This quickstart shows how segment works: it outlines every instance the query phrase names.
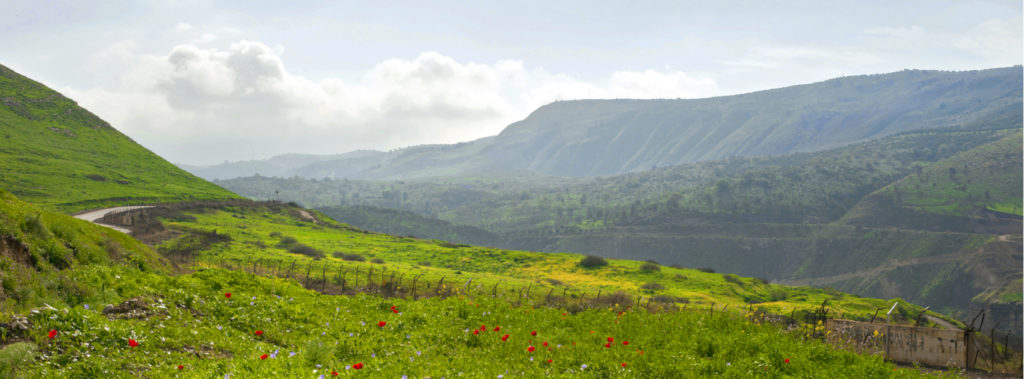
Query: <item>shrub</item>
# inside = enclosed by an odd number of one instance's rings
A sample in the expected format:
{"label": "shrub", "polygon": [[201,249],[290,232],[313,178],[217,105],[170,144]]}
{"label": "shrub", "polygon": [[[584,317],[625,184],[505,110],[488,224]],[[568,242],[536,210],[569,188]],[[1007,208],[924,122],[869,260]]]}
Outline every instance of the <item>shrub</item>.
{"label": "shrub", "polygon": [[662,285],[658,283],[654,282],[648,282],[641,285],[641,288],[647,290],[662,290],[666,288]]}
{"label": "shrub", "polygon": [[286,249],[291,253],[309,256],[315,259],[320,259],[326,256],[323,252],[310,246],[303,244],[299,243],[295,243]]}
{"label": "shrub", "polygon": [[744,283],[737,275],[733,274],[723,274],[723,279],[727,282],[735,284],[742,286],[744,285]]}
{"label": "shrub", "polygon": [[660,271],[660,266],[654,263],[647,262],[640,266],[640,270],[644,272],[653,272]]}
{"label": "shrub", "polygon": [[713,273],[717,272],[712,268],[708,267],[701,267],[703,268],[698,268],[699,271],[707,273]]}
{"label": "shrub", "polygon": [[353,261],[364,262],[366,259],[362,255],[349,253],[335,252],[331,255],[336,258],[342,259],[346,261]]}
{"label": "shrub", "polygon": [[0,376],[7,377],[14,377],[14,369],[19,366],[29,364],[32,360],[36,346],[28,342],[15,342],[0,349]]}
{"label": "shrub", "polygon": [[371,261],[372,263],[381,264],[386,263],[380,258],[373,258]]}
{"label": "shrub", "polygon": [[608,261],[601,257],[589,255],[579,261],[579,266],[586,268],[595,268],[604,266],[608,266]]}

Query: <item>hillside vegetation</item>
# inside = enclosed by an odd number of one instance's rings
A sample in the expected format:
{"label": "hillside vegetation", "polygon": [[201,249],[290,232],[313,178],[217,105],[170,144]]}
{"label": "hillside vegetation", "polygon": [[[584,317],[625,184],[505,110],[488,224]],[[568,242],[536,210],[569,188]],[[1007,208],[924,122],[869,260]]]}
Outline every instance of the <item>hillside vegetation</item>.
{"label": "hillside vegetation", "polygon": [[75,102],[44,86],[0,65],[0,176],[0,188],[7,189],[21,198],[37,205],[65,212],[70,212],[113,205],[164,202],[199,199],[220,199],[236,197],[232,193],[178,168],[139,145],[88,111],[77,106]]}
{"label": "hillside vegetation", "polygon": [[[648,377],[780,375],[854,377],[919,377],[919,371],[897,369],[877,356],[863,356],[839,350],[813,337],[821,332],[812,325],[789,332],[765,322],[766,310],[792,309],[791,314],[806,317],[826,299],[825,309],[863,318],[889,302],[821,290],[770,285],[746,278],[618,261],[596,269],[573,268],[580,256],[503,251],[367,233],[333,221],[319,214],[278,203],[230,202],[174,205],[137,212],[136,220],[162,220],[177,236],[161,244],[159,249],[180,266],[194,261],[198,272],[170,276],[162,268],[168,267],[147,248],[121,233],[38,209],[0,191],[5,292],[14,272],[33,274],[37,284],[17,283],[19,291],[27,284],[41,291],[33,296],[4,293],[6,323],[0,323],[0,376],[20,378],[124,376],[163,377],[314,376],[557,376]],[[284,273],[283,262],[367,270],[372,267],[401,276],[370,275],[360,286],[357,275],[342,276],[338,282],[319,283]],[[607,301],[585,303],[572,298],[551,302],[536,292],[557,286],[550,279],[559,275],[576,291],[625,286],[628,292],[605,294]],[[642,293],[631,280],[666,281],[654,291],[691,296],[686,303],[676,296],[637,308],[631,297]],[[68,246],[68,264],[50,263],[52,253],[26,248],[36,260],[19,259],[18,246]],[[906,303],[896,315],[897,322],[908,322],[921,308]],[[416,273],[421,291],[410,294],[405,287]],[[327,293],[340,289],[346,296],[323,295],[307,288],[318,288]],[[356,260],[343,254],[365,254],[369,261]],[[522,285],[536,286],[533,295],[522,293]],[[313,250],[341,252],[320,258]],[[501,291],[488,292],[494,282]],[[212,266],[236,267],[231,271]]]}

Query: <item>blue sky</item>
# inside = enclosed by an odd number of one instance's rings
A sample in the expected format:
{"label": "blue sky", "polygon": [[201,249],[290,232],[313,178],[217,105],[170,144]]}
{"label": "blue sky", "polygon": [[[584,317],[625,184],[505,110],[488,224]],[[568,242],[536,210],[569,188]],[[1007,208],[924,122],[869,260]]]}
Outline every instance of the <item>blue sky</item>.
{"label": "blue sky", "polygon": [[905,68],[955,70],[1001,67],[1022,64],[1022,1],[665,1],[375,2],[182,1],[160,2],[116,1],[90,2],[74,1],[0,2],[0,63],[65,93],[153,151],[176,163],[201,164],[267,157],[284,153],[339,153],[359,149],[389,149],[425,143],[452,143],[492,135],[542,105],[557,99],[600,98],[694,98],[741,93],[850,75],[897,71]]}

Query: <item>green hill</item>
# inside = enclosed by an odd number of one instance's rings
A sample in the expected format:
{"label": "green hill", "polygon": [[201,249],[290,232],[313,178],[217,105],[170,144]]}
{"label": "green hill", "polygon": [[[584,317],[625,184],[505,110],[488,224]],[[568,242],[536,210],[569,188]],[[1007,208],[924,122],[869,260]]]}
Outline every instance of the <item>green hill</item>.
{"label": "green hill", "polygon": [[113,205],[177,201],[197,199],[219,199],[236,197],[232,193],[178,168],[139,145],[73,101],[44,86],[0,65],[0,176],[0,186],[25,200],[47,208],[70,212]]}

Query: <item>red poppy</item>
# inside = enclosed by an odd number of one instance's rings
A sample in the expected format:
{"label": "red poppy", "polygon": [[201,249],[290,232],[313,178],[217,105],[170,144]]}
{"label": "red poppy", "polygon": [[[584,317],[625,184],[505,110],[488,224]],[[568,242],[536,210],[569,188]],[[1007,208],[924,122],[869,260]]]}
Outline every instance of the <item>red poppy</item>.
{"label": "red poppy", "polygon": [[784,363],[790,363],[790,359],[789,358],[785,358],[787,359],[784,359]]}
{"label": "red poppy", "polygon": [[179,371],[182,370],[183,370],[183,365],[178,365],[177,368]]}
{"label": "red poppy", "polygon": [[628,345],[629,343],[629,341],[624,341],[626,340],[622,341],[623,346],[624,345]]}
{"label": "red poppy", "polygon": [[500,331],[500,326],[495,326],[494,330],[495,332]]}
{"label": "red poppy", "polygon": [[377,325],[382,328],[385,327],[387,323],[384,321],[379,321]]}
{"label": "red poppy", "polygon": [[331,375],[333,376],[337,376],[340,374],[336,371],[333,371],[332,369]]}
{"label": "red poppy", "polygon": [[474,330],[473,333],[474,335],[478,335],[479,334],[479,330]]}
{"label": "red poppy", "polygon": [[527,349],[527,351],[532,353],[533,352],[535,351],[535,347],[533,346],[529,346]]}
{"label": "red poppy", "polygon": [[266,354],[262,354],[260,357],[261,360],[264,360],[268,358],[268,355]]}
{"label": "red poppy", "polygon": [[258,336],[263,335],[263,331],[261,330],[256,330],[255,332],[254,330],[254,335]]}
{"label": "red poppy", "polygon": [[486,331],[486,327],[485,325],[481,325],[480,330],[482,331]]}
{"label": "red poppy", "polygon": [[392,309],[392,312],[396,314],[397,314],[400,312],[396,309]]}
{"label": "red poppy", "polygon": [[627,363],[626,362],[622,362],[624,363],[621,363],[621,367],[627,367]]}
{"label": "red poppy", "polygon": [[541,344],[546,347],[548,346],[548,341],[547,343],[546,341]]}
{"label": "red poppy", "polygon": [[352,364],[352,368],[357,369],[362,369],[364,366],[362,362],[360,362],[353,365]]}
{"label": "red poppy", "polygon": [[547,362],[549,363],[553,363],[553,360],[552,359],[548,359]]}
{"label": "red poppy", "polygon": [[135,347],[139,345],[139,344],[136,340],[132,339],[129,339],[129,346],[131,347]]}
{"label": "red poppy", "polygon": [[604,346],[604,347],[609,348],[611,347],[611,343],[606,343]]}
{"label": "red poppy", "polygon": [[506,334],[502,336],[501,340],[504,341],[508,341],[506,340],[510,337],[508,336],[510,335]]}
{"label": "red poppy", "polygon": [[55,329],[52,330],[50,330],[48,334],[48,338],[51,339],[55,338],[59,332]]}
{"label": "red poppy", "polygon": [[614,338],[612,337],[607,337],[607,341],[609,342],[613,342],[614,340]]}
{"label": "red poppy", "polygon": [[232,295],[229,291],[228,293],[226,293],[224,294],[225,298],[229,298],[230,299]]}
{"label": "red poppy", "polygon": [[536,336],[537,335],[537,331],[532,331],[531,334],[532,336]]}

